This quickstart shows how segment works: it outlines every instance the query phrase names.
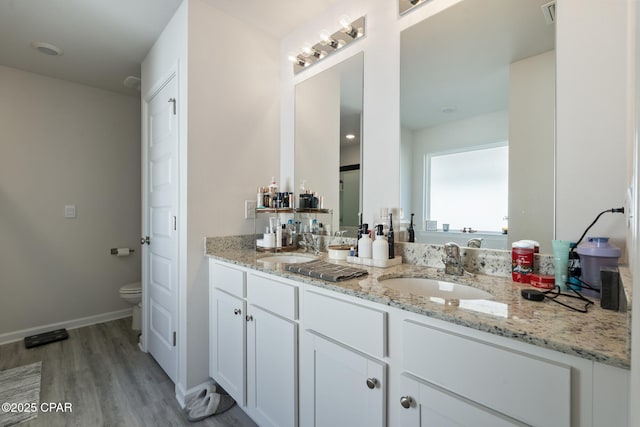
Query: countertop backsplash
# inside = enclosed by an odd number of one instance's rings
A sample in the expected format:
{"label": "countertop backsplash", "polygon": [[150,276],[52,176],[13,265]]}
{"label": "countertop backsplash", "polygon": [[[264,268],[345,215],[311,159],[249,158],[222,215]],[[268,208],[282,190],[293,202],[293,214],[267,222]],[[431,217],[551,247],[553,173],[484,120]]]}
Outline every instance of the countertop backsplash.
{"label": "countertop backsplash", "polygon": [[[511,252],[504,250],[465,247],[461,246],[461,254],[465,270],[472,273],[501,277],[511,277]],[[395,242],[395,255],[402,257],[403,263],[428,267],[443,268],[443,245],[439,245],[424,243],[415,243]],[[237,236],[225,236],[205,239],[205,254],[215,249],[246,249],[255,248],[255,235],[239,235]],[[554,275],[553,255],[544,254],[536,254],[534,260],[534,273]],[[329,236],[320,236],[320,250],[325,253],[329,245],[345,244],[357,247],[356,239],[352,238]]]}

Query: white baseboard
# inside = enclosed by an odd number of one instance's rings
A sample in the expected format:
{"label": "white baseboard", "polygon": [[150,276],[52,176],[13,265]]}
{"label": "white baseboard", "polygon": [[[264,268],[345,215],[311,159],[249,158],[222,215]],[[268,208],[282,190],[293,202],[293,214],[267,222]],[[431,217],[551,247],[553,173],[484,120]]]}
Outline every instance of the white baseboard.
{"label": "white baseboard", "polygon": [[65,328],[68,329],[74,329],[114,320],[131,316],[132,314],[132,308],[120,310],[86,317],[30,328],[8,333],[0,334],[0,345],[22,340],[25,337],[53,330]]}

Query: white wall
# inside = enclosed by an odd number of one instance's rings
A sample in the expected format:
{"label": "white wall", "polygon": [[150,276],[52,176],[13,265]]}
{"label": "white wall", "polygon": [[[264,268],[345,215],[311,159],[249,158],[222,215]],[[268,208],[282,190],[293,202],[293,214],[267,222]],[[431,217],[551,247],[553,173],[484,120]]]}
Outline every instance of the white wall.
{"label": "white wall", "polygon": [[509,243],[524,239],[536,239],[540,244],[540,250],[544,253],[552,253],[551,241],[554,237],[554,194],[549,190],[554,188],[555,114],[555,50],[511,63],[509,82],[509,199]]}
{"label": "white wall", "polygon": [[[278,48],[275,40],[199,0],[188,0],[182,4],[143,63],[143,93],[177,67],[179,77],[180,175],[180,197],[179,230],[180,237],[179,346],[178,394],[182,394],[208,379],[208,273],[203,244],[205,237],[253,233],[254,221],[244,219],[244,200],[255,200],[256,187],[267,184],[272,176],[278,176],[279,141]],[[245,55],[250,46],[251,55]]]}
{"label": "white wall", "polygon": [[[606,13],[603,13],[603,2],[598,0],[560,0],[557,4],[557,85],[556,104],[557,108],[556,181],[556,238],[575,240],[602,210],[623,206],[630,173],[627,160],[630,155],[630,135],[629,100],[633,95],[628,86],[631,76],[629,72],[630,67],[627,13],[630,1],[606,2]],[[605,214],[588,234],[611,237],[618,247],[625,249],[625,217],[619,214]]]}
{"label": "white wall", "polygon": [[189,5],[189,54],[188,77],[189,81],[188,154],[188,218],[187,279],[188,295],[187,316],[189,345],[187,387],[193,387],[208,377],[208,264],[204,256],[203,243],[205,237],[254,233],[254,220],[244,219],[244,200],[255,200],[257,186],[268,184],[272,176],[279,176],[279,103],[278,44],[274,39],[219,11],[201,0],[190,0]]}
{"label": "white wall", "polygon": [[360,158],[360,144],[356,144],[350,145],[341,145],[340,152],[340,166],[347,166],[351,165],[360,164],[361,159]]}
{"label": "white wall", "polygon": [[[9,333],[26,329],[49,329],[47,325],[128,309],[130,305],[119,298],[118,289],[124,284],[140,279],[140,99],[0,66],[0,128],[3,132],[0,140],[0,274],[2,296],[0,300],[0,340]],[[120,258],[110,255],[109,248],[121,246],[137,249],[132,256]],[[64,219],[64,207],[68,204],[76,204],[77,219]]]}
{"label": "white wall", "polygon": [[413,131],[402,126],[400,137],[400,186],[401,190],[400,199],[400,205],[404,212],[405,219],[411,220],[411,213],[416,213],[422,211],[415,199],[413,195],[416,187],[423,188],[422,181],[415,182],[413,178]]}

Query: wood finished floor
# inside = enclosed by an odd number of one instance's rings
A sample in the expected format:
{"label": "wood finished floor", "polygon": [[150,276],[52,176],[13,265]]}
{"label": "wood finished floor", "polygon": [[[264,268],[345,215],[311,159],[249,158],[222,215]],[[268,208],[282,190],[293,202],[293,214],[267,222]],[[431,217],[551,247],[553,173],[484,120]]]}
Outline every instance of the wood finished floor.
{"label": "wood finished floor", "polygon": [[84,427],[105,426],[204,426],[255,426],[251,419],[236,405],[228,411],[195,423],[189,422],[175,398],[174,385],[151,356],[140,351],[137,345],[137,335],[130,328],[130,318],[69,330],[69,339],[26,350],[23,340],[0,346],[0,370],[21,366],[42,360],[41,402],[72,403],[72,413],[39,413],[37,419],[21,424],[21,426],[80,426]]}

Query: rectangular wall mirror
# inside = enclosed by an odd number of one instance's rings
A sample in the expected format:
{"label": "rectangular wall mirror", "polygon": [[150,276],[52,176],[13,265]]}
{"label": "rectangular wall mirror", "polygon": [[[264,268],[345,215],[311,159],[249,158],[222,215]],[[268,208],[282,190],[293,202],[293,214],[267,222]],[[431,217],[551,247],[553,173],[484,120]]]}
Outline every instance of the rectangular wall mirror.
{"label": "rectangular wall mirror", "polygon": [[359,214],[362,204],[361,163],[363,96],[363,54],[362,52],[296,85],[295,93],[295,171],[296,199],[302,186],[307,190],[316,192],[322,197],[324,208],[333,209],[333,224],[326,228],[330,232],[345,231],[345,236],[355,237]]}
{"label": "rectangular wall mirror", "polygon": [[[511,241],[523,239],[539,240],[542,251],[551,252],[550,242],[553,237],[554,209],[555,77],[555,23],[547,23],[541,6],[549,0],[464,0],[403,31],[401,35],[401,202],[406,216],[415,212],[416,241],[440,244],[451,241],[466,245],[469,239],[481,238],[483,248],[509,249]],[[426,231],[426,220],[437,221],[436,231]],[[449,224],[449,231],[443,231],[443,224]],[[477,233],[462,232],[471,229]],[[504,226],[508,234],[501,233]]]}

